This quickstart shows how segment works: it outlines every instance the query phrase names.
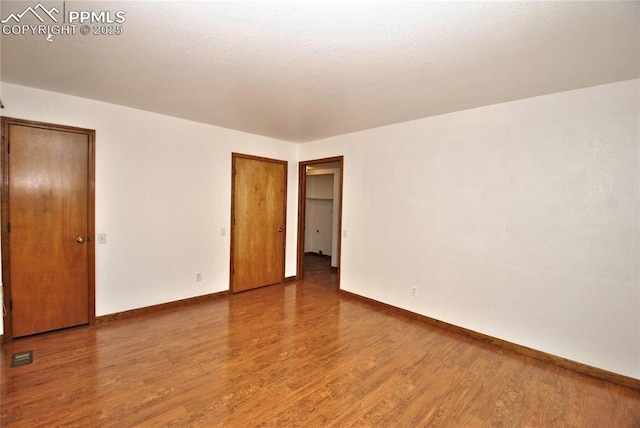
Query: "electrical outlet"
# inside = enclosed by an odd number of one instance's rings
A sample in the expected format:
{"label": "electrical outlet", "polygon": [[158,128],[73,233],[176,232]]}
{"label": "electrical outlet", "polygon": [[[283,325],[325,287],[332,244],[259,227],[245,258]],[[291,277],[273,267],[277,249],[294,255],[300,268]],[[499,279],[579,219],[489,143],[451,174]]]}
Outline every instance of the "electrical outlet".
{"label": "electrical outlet", "polygon": [[202,273],[196,273],[196,282],[201,282],[202,280]]}
{"label": "electrical outlet", "polygon": [[417,297],[417,286],[412,286],[411,289],[411,296],[413,297]]}

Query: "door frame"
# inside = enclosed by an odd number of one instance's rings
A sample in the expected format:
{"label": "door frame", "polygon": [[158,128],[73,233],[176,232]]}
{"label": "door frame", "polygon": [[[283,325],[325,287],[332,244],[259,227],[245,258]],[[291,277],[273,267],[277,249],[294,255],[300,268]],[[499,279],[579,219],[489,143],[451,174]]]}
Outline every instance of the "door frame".
{"label": "door frame", "polygon": [[235,217],[235,199],[236,191],[235,187],[236,159],[240,158],[283,165],[285,170],[284,179],[284,193],[283,216],[284,221],[283,236],[282,267],[283,265],[281,282],[284,282],[286,275],[286,238],[287,210],[288,172],[288,161],[251,155],[234,152],[232,152],[231,179],[231,206],[230,229],[230,258],[229,281],[229,291],[235,294],[234,285],[234,245],[235,227],[234,223]]}
{"label": "door frame", "polygon": [[305,161],[299,161],[298,178],[298,222],[297,253],[297,259],[296,280],[302,280],[304,277],[304,259],[305,237],[306,213],[306,194],[307,172],[307,166],[327,163],[340,162],[340,188],[339,205],[337,246],[338,250],[338,265],[337,269],[338,279],[338,287],[340,290],[340,284],[342,260],[342,216],[343,208],[344,156],[336,156],[332,157]]}
{"label": "door frame", "polygon": [[95,130],[7,117],[0,116],[2,131],[1,146],[1,164],[2,172],[0,226],[0,242],[2,254],[3,311],[3,342],[11,341],[13,337],[13,329],[10,260],[10,240],[8,235],[9,219],[9,141],[9,125],[15,125],[24,126],[49,130],[74,133],[86,135],[88,140],[88,202],[87,213],[88,217],[87,256],[88,315],[89,325],[94,325],[96,321],[95,308],[95,244],[94,240],[95,230]]}

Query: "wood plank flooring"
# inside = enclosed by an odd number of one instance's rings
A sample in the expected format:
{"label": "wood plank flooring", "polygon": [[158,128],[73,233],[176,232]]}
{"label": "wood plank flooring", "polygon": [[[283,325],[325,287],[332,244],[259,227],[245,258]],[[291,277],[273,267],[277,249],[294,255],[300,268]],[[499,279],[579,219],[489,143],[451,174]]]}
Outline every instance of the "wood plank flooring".
{"label": "wood plank flooring", "polygon": [[[336,274],[314,273],[304,281],[268,287],[186,307],[87,327],[81,327],[16,340],[2,346],[0,407],[2,427],[52,427],[59,426],[98,427],[241,427],[266,426],[342,427],[351,426],[392,427],[640,427],[640,393],[426,325],[419,321],[336,293]],[[10,368],[11,354],[25,350],[34,350],[33,364]]]}

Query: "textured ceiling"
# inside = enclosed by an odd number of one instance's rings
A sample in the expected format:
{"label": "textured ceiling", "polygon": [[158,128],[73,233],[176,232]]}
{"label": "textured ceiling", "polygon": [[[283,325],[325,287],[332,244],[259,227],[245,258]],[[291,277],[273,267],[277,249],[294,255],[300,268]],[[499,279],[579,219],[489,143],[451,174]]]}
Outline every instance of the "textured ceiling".
{"label": "textured ceiling", "polygon": [[[1,35],[1,79],[5,81],[119,104],[290,141],[303,142],[453,111],[639,77],[639,2],[292,2],[196,2],[192,1],[72,2],[42,2],[47,8],[58,4],[61,10],[126,11],[122,36],[53,35],[49,43],[45,36]],[[0,16],[4,18],[38,2],[1,1]]]}

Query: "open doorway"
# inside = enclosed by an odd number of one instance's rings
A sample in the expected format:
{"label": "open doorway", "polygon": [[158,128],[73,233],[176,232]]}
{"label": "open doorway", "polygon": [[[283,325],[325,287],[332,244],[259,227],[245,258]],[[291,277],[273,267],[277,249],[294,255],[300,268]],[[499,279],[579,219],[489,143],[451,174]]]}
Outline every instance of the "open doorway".
{"label": "open doorway", "polygon": [[341,253],[342,194],[343,180],[343,156],[299,162],[299,203],[298,238],[297,279],[311,280],[339,288]]}

